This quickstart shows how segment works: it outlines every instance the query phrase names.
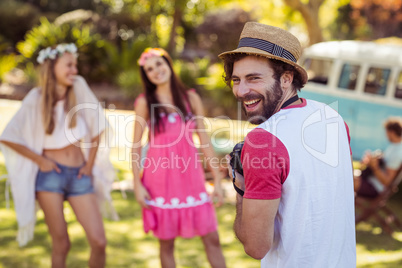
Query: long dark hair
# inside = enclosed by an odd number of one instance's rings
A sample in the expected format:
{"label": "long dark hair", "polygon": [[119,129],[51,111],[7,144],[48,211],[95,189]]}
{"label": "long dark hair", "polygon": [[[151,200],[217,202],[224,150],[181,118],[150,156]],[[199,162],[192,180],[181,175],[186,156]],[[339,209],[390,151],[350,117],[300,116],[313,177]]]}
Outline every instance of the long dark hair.
{"label": "long dark hair", "polygon": [[[187,88],[180,79],[175,73],[173,69],[172,59],[165,50],[162,58],[166,61],[171,71],[170,84],[170,88],[173,99],[174,104],[182,114],[185,119],[190,111],[186,108],[186,103],[190,105],[187,94]],[[156,90],[157,86],[150,81],[147,76],[143,67],[144,66],[140,66],[140,72],[144,89],[147,102],[149,116],[151,117],[151,111],[152,105],[159,104],[159,102],[156,96]],[[151,130],[154,129],[158,132],[162,132],[164,128],[160,113],[164,112],[167,114],[166,108],[162,106],[157,106],[154,111],[154,118],[150,118],[151,124]]]}

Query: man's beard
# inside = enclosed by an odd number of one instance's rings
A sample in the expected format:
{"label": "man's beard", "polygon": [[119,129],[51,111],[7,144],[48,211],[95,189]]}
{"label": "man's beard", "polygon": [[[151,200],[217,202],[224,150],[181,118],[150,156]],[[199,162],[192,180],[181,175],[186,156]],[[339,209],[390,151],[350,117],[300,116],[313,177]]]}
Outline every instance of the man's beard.
{"label": "man's beard", "polygon": [[[260,124],[264,122],[272,116],[275,112],[278,106],[281,101],[283,96],[283,92],[280,85],[280,81],[275,81],[275,83],[269,91],[267,88],[265,96],[257,93],[252,93],[242,98],[237,99],[243,103],[242,108],[246,115],[249,122],[253,124]],[[262,111],[258,110],[253,112],[248,113],[245,107],[244,101],[256,99],[261,99],[262,105]]]}

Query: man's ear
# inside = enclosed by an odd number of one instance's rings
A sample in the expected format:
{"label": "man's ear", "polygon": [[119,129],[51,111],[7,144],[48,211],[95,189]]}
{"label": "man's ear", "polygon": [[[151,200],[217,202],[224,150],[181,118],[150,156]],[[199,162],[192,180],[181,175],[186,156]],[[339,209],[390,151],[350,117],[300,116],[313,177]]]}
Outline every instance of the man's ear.
{"label": "man's ear", "polygon": [[293,76],[294,78],[293,72],[289,71],[285,71],[281,76],[280,79],[281,87],[284,92],[292,88]]}

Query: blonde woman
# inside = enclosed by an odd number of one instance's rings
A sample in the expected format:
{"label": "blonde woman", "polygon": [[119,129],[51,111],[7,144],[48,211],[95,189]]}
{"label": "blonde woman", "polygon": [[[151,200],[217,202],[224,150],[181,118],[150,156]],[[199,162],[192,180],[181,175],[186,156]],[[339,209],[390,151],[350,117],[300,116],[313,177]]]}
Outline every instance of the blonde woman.
{"label": "blonde woman", "polygon": [[[66,223],[63,212],[63,202],[67,199],[84,230],[91,248],[89,267],[105,267],[105,254],[106,240],[102,218],[98,204],[105,200],[110,202],[110,188],[114,173],[109,161],[107,153],[102,153],[103,158],[97,157],[100,138],[108,126],[102,109],[83,78],[77,75],[77,47],[73,44],[60,44],[41,50],[37,60],[41,64],[40,87],[32,89],[24,99],[19,110],[9,123],[0,138],[12,189],[19,227],[17,240],[21,246],[29,242],[33,237],[35,221],[35,197],[44,213],[45,218],[52,240],[52,254],[51,259],[52,267],[65,267],[70,244]],[[112,207],[110,211],[117,217]]]}

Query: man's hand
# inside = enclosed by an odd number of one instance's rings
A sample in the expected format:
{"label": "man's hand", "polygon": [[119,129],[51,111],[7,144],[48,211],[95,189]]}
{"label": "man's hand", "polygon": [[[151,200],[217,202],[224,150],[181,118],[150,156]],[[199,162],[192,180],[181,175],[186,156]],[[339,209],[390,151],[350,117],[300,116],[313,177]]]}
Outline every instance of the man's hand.
{"label": "man's hand", "polygon": [[[245,190],[245,186],[244,177],[242,175],[235,171],[235,182],[234,182],[236,186],[237,187],[244,192]],[[231,166],[229,165],[228,166],[228,170],[230,178],[233,180],[233,170]],[[230,163],[230,159],[231,159],[230,155],[227,155],[225,156],[228,162],[229,163]]]}

